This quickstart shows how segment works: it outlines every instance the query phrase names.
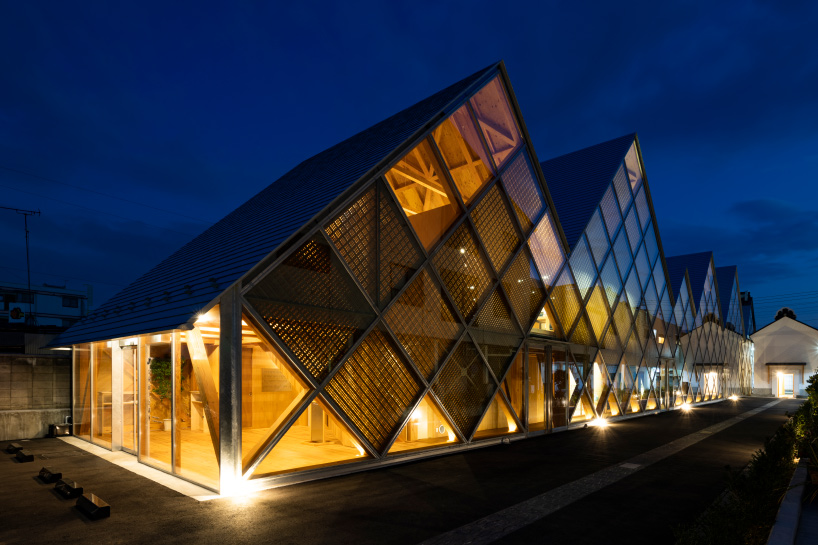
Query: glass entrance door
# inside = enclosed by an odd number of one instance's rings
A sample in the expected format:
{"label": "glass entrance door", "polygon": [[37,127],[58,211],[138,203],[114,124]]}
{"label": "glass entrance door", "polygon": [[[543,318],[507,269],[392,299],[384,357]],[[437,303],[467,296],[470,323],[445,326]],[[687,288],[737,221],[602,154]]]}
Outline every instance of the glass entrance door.
{"label": "glass entrance door", "polygon": [[137,391],[137,367],[136,346],[127,346],[122,349],[123,372],[122,411],[122,430],[121,446],[122,450],[135,454],[136,450],[138,430]]}

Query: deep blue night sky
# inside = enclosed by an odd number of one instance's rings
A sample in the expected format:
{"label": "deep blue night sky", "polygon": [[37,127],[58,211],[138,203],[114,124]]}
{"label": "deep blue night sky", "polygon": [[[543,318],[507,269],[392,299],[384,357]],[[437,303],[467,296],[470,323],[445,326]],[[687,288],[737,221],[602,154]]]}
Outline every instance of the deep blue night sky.
{"label": "deep blue night sky", "polygon": [[[741,287],[755,295],[758,326],[769,323],[779,307],[789,304],[803,321],[818,327],[818,70],[818,3],[810,1],[767,2],[641,2],[593,4],[561,2],[414,2],[398,8],[390,3],[259,3],[140,2],[127,6],[98,2],[5,2],[0,11],[0,206],[42,210],[42,216],[30,220],[33,281],[78,287],[94,284],[94,307],[304,159],[497,60],[504,60],[539,158],[543,160],[628,133],[638,131],[666,256],[713,249],[717,266],[738,264]],[[0,209],[0,280],[25,282],[25,251],[21,216]]]}

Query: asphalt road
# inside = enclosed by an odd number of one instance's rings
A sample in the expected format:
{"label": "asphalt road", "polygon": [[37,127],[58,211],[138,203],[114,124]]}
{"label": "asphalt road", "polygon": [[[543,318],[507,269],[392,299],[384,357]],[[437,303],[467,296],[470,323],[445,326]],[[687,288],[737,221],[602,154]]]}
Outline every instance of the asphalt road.
{"label": "asphalt road", "polygon": [[[574,482],[769,403],[771,399],[746,398],[693,408],[689,414],[678,411],[624,421],[603,429],[594,428],[565,432],[388,468],[260,492],[246,498],[228,498],[199,502],[56,439],[31,440],[25,446],[38,456],[34,463],[21,464],[0,452],[0,545],[15,543],[278,543],[419,543],[463,527],[468,531],[476,522],[562,486],[570,488]],[[672,527],[693,519],[724,490],[725,467],[742,468],[751,456],[801,402],[786,400],[713,434],[676,453],[649,464],[527,525],[509,529],[499,543],[632,543],[647,539],[654,543],[672,543]],[[111,518],[90,522],[73,507],[74,501],[60,499],[49,486],[34,478],[44,464],[61,471],[112,504]]]}

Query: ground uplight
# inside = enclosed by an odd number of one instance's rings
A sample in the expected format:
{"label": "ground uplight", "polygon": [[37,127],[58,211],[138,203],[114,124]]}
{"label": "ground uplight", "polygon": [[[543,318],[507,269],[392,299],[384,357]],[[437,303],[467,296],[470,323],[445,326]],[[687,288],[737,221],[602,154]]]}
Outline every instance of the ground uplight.
{"label": "ground uplight", "polygon": [[691,409],[691,405],[688,403],[683,403],[680,407],[682,411],[687,412],[689,412]]}
{"label": "ground uplight", "polygon": [[607,420],[603,418],[597,418],[592,421],[592,425],[597,427],[604,428],[608,426],[609,425]]}

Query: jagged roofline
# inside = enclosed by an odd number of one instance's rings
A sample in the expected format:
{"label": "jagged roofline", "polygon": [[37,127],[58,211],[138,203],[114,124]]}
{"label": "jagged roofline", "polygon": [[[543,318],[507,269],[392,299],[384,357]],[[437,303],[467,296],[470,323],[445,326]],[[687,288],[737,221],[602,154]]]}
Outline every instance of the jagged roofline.
{"label": "jagged roofline", "polygon": [[[417,142],[426,136],[433,127],[452,113],[479,89],[499,73],[502,77],[507,88],[525,138],[530,142],[518,105],[509,84],[503,61],[499,61],[454,83],[450,87],[470,78],[475,78],[433,115],[418,129],[345,189],[314,216],[277,246],[255,265],[241,275],[203,305],[196,304],[197,309],[190,312],[187,321],[171,327],[153,327],[148,323],[140,327],[129,328],[126,332],[119,331],[113,336],[102,331],[78,340],[62,341],[64,337],[74,326],[53,340],[47,347],[53,348],[88,342],[175,329],[190,329],[200,314],[206,312],[218,303],[223,294],[236,286],[241,286],[268,269],[301,240],[304,235],[327,218],[332,212],[347,202],[361,187],[384,173]],[[220,223],[263,193],[278,181],[295,171],[316,157],[333,149],[348,141],[365,133],[378,125],[422,103],[449,87],[431,95],[391,116],[300,163],[216,223]],[[162,265],[162,261],[117,294],[102,307],[106,306]],[[213,226],[166,258],[170,258],[210,230]],[[96,311],[75,325],[87,324],[87,318],[96,314]],[[546,189],[545,193],[548,203],[554,207]]]}

